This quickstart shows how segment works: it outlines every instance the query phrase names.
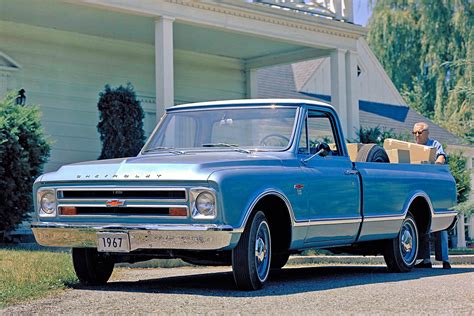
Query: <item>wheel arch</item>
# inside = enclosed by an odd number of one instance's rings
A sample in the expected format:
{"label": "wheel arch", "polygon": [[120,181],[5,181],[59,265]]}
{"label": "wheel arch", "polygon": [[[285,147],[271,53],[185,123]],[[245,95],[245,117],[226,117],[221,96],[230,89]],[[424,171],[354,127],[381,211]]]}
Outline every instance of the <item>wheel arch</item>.
{"label": "wheel arch", "polygon": [[413,216],[417,225],[418,230],[420,234],[424,234],[430,231],[433,215],[434,213],[430,198],[425,192],[419,191],[412,195],[406,204],[403,214],[405,218],[409,211]]}
{"label": "wheel arch", "polygon": [[262,211],[265,215],[269,224],[272,237],[272,244],[275,252],[284,251],[288,250],[290,246],[292,238],[292,228],[295,222],[292,208],[290,202],[283,193],[275,190],[266,190],[256,197],[246,212],[246,215],[242,224],[242,230],[247,226],[249,219],[258,211]]}

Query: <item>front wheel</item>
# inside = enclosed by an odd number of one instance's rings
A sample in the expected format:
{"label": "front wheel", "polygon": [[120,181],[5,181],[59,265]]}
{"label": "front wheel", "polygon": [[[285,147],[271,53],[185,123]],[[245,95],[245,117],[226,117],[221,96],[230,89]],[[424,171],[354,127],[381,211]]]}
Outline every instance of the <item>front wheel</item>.
{"label": "front wheel", "polygon": [[388,242],[385,252],[384,259],[390,272],[408,272],[414,267],[417,257],[419,246],[419,237],[416,223],[411,213],[408,213],[402,224],[399,234],[393,239]]}
{"label": "front wheel", "polygon": [[99,254],[95,248],[73,248],[72,251],[73,266],[80,283],[84,285],[102,285],[106,284],[112,273],[114,267],[114,263],[103,258]]}
{"label": "front wheel", "polygon": [[271,238],[269,225],[263,212],[258,211],[248,223],[241,237],[237,246],[232,250],[232,262],[233,274],[236,285],[241,290],[256,290],[261,288],[268,277],[271,265]]}

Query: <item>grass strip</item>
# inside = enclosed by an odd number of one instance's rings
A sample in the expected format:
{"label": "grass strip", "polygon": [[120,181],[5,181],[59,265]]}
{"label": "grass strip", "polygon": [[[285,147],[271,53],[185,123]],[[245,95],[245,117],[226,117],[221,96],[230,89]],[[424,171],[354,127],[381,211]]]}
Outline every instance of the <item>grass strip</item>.
{"label": "grass strip", "polygon": [[30,299],[42,297],[47,295],[54,291],[65,288],[69,285],[76,283],[77,279],[74,272],[70,254],[60,252],[38,251],[33,251],[13,249],[0,249],[0,308],[25,301]]}

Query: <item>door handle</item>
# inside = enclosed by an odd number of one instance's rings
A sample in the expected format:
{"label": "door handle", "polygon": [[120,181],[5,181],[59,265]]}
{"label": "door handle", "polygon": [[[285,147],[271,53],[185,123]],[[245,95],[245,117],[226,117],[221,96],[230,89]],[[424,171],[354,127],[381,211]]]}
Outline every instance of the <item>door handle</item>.
{"label": "door handle", "polygon": [[348,169],[344,171],[344,175],[355,175],[359,174],[359,171],[352,169]]}

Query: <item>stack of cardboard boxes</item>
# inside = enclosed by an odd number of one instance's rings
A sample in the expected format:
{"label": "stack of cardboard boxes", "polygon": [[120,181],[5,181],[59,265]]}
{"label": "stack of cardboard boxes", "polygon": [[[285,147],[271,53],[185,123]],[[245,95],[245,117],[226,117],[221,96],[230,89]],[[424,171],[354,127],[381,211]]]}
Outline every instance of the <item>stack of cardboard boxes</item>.
{"label": "stack of cardboard boxes", "polygon": [[[434,163],[436,156],[436,148],[393,139],[385,139],[383,147],[386,151],[391,163],[409,163],[413,164],[428,163]],[[348,143],[346,144],[351,161],[355,161],[358,153],[363,144],[357,143]]]}
{"label": "stack of cardboard boxes", "polygon": [[436,148],[434,147],[421,145],[413,143],[392,139],[385,139],[384,143],[384,147],[389,157],[391,163],[409,163],[413,164],[428,163],[434,163],[436,158]]}

